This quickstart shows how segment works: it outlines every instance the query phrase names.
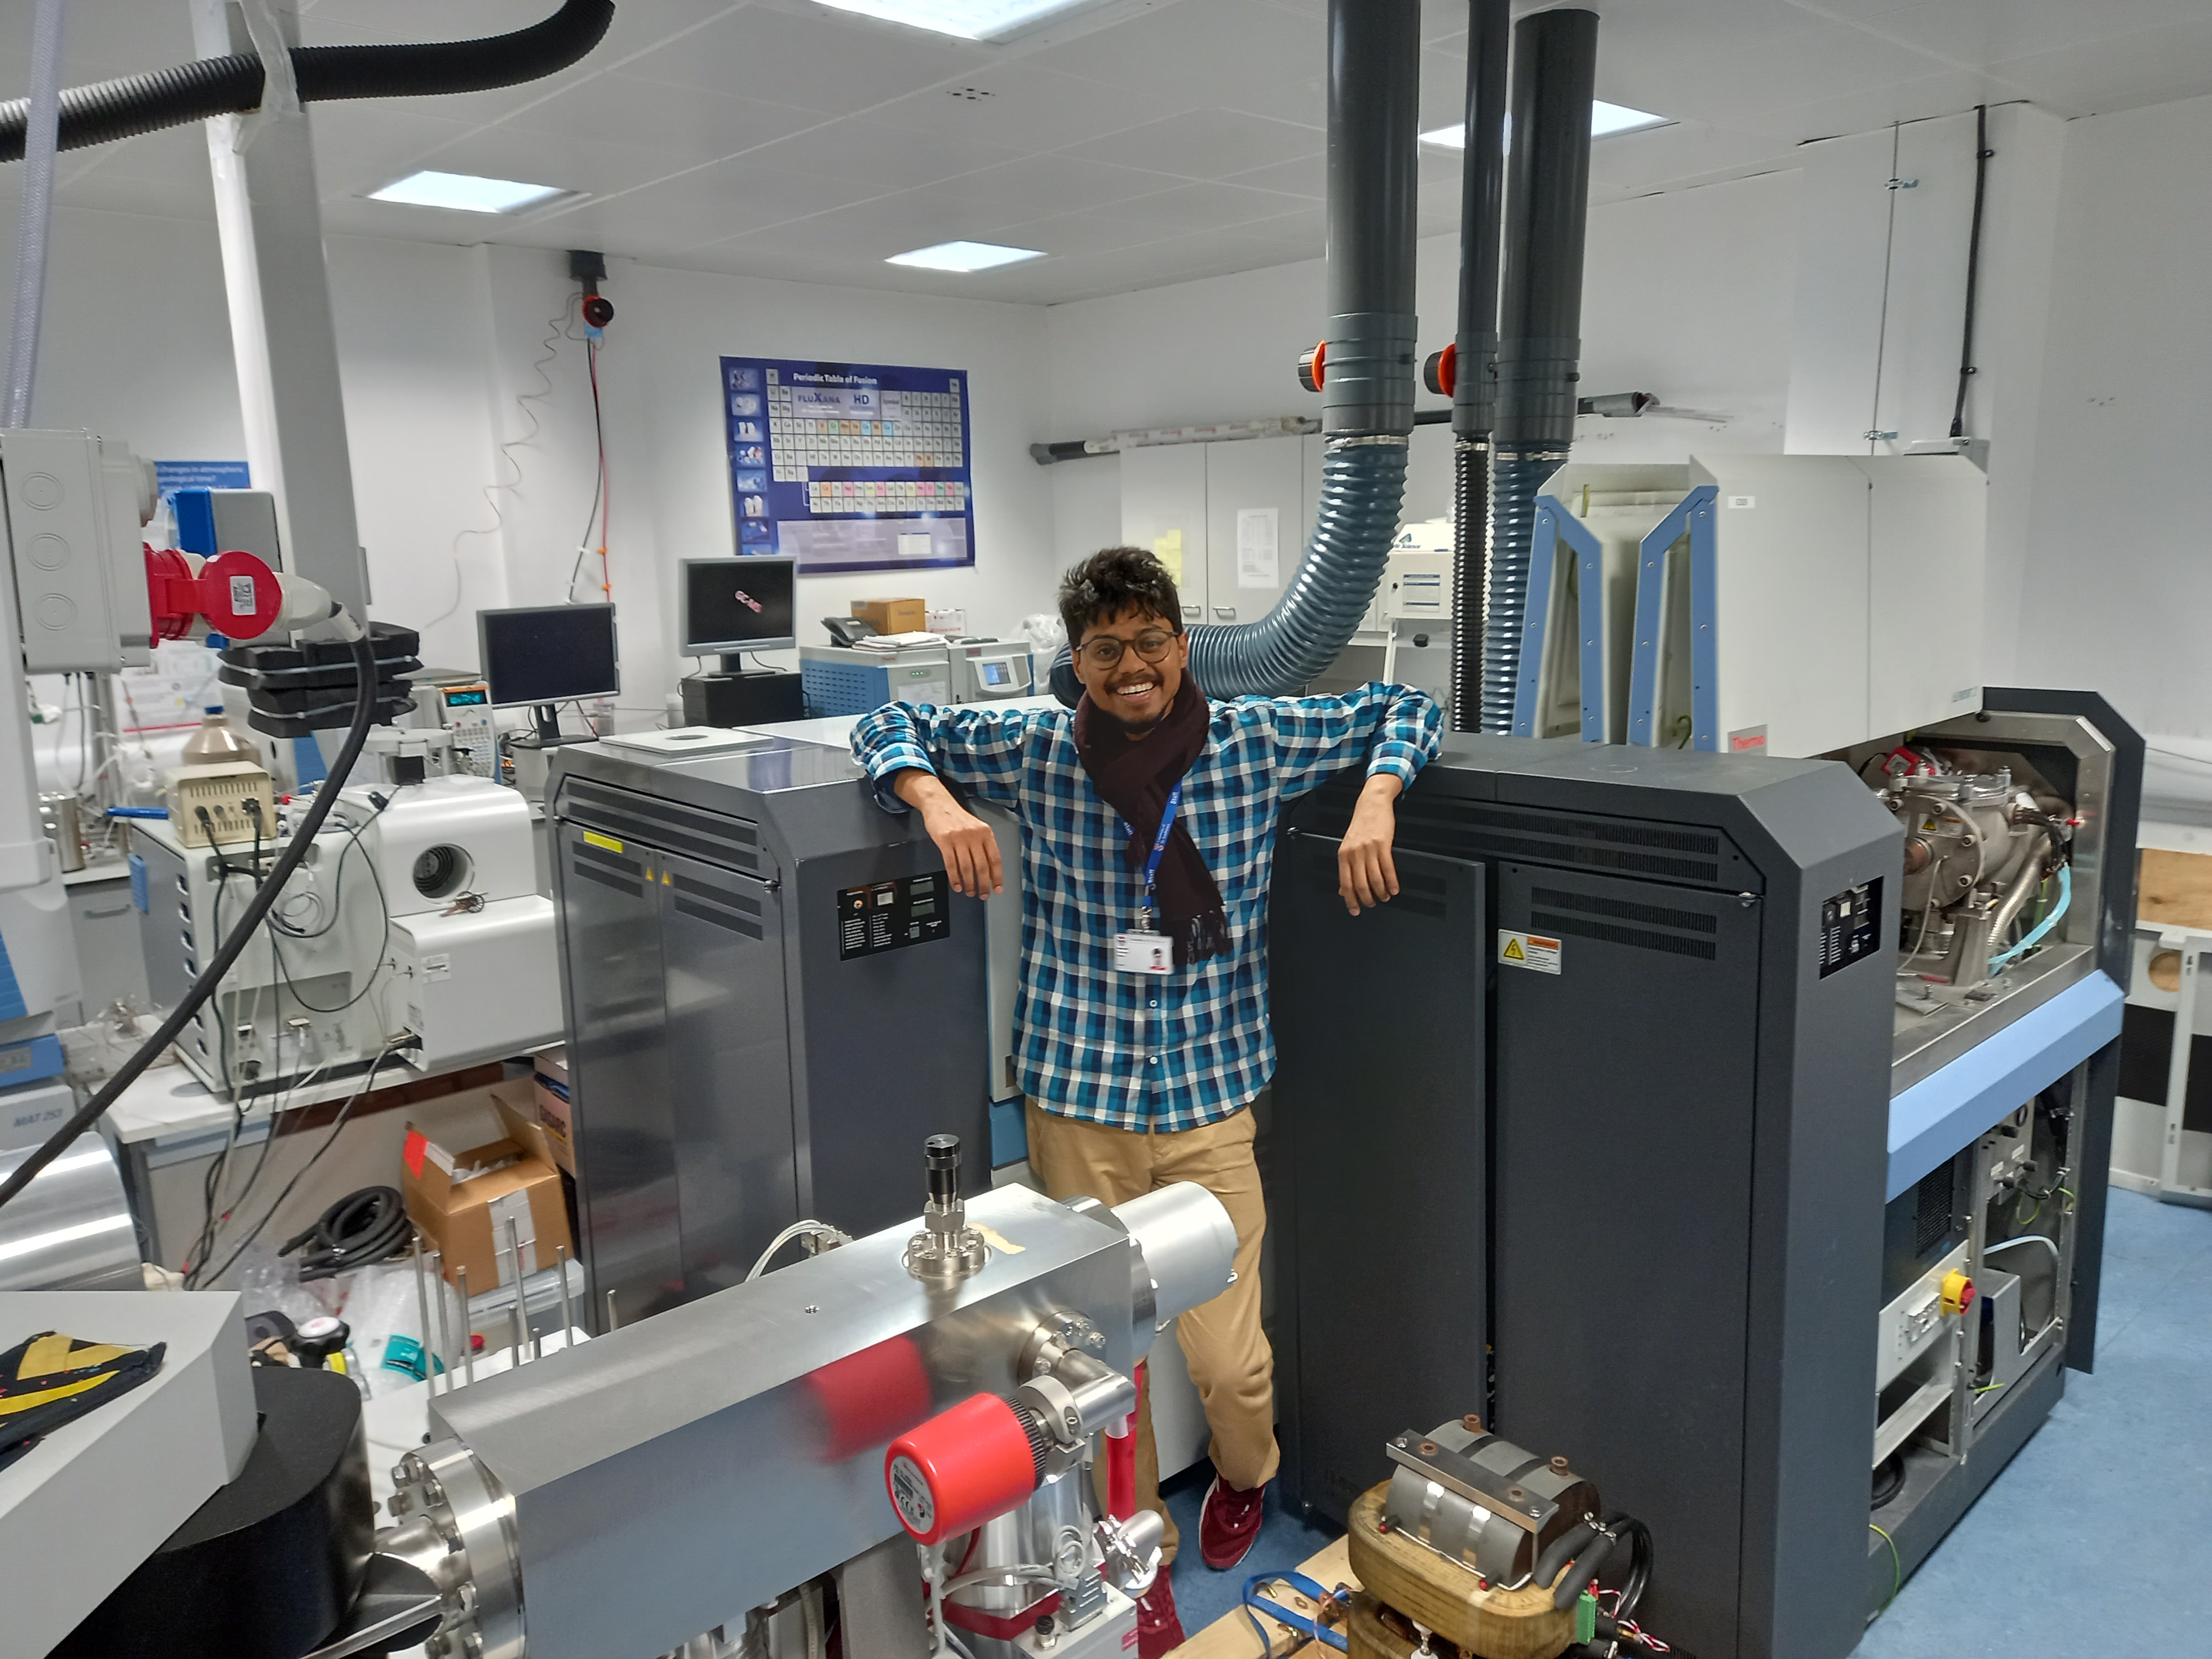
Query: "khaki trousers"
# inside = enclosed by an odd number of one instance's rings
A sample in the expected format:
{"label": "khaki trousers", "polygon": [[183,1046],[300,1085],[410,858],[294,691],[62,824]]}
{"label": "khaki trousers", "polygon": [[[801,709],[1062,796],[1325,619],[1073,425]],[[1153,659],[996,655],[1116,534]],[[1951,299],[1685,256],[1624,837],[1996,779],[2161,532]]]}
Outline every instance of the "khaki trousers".
{"label": "khaki trousers", "polygon": [[[1219,1476],[1239,1488],[1257,1487],[1274,1477],[1279,1460],[1273,1430],[1273,1355],[1261,1326],[1261,1252],[1267,1218],[1254,1151],[1255,1126],[1249,1108],[1200,1128],[1170,1133],[1123,1131],[1054,1115],[1030,1102],[1025,1111],[1030,1167],[1054,1199],[1090,1195],[1111,1206],[1173,1182],[1193,1182],[1214,1193],[1227,1210],[1237,1233],[1236,1283],[1211,1302],[1180,1316],[1176,1332],[1212,1431],[1211,1454]],[[1139,1400],[1136,1502],[1160,1513],[1165,1523],[1164,1559],[1176,1558],[1179,1534],[1159,1496],[1158,1462],[1146,1391]]]}

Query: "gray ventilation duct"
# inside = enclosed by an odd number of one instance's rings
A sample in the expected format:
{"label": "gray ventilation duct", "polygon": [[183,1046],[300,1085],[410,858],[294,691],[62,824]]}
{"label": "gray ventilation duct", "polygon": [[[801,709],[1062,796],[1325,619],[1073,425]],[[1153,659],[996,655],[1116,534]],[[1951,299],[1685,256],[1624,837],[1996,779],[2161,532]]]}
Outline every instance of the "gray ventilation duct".
{"label": "gray ventilation duct", "polygon": [[1535,496],[1544,480],[1567,459],[1577,406],[1579,328],[1588,198],[1590,126],[1598,17],[1588,10],[1539,12],[1514,26],[1510,101],[1513,147],[1507,163],[1506,211],[1490,556],[1486,585],[1481,672],[1481,730],[1510,732],[1526,610]]}
{"label": "gray ventilation duct", "polygon": [[1453,730],[1480,730],[1484,655],[1485,590],[1490,545],[1491,478],[1497,398],[1496,369],[1505,105],[1510,11],[1510,0],[1470,0],[1462,216],[1459,307],[1451,386],[1455,490],[1453,637],[1450,684]]}
{"label": "gray ventilation duct", "polygon": [[1292,692],[1322,672],[1346,646],[1374,595],[1397,529],[1413,413],[1414,264],[1420,13],[1419,0],[1330,0],[1328,25],[1328,72],[1327,256],[1328,313],[1321,384],[1325,453],[1320,501],[1306,557],[1290,589],[1264,619],[1241,626],[1201,625],[1191,630],[1191,666],[1200,684],[1214,698]]}

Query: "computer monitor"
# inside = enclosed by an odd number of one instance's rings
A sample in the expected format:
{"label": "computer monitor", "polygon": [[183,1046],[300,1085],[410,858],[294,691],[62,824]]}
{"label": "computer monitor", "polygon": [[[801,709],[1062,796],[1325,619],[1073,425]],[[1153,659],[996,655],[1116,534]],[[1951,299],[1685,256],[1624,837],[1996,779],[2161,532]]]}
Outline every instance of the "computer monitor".
{"label": "computer monitor", "polygon": [[568,701],[617,695],[620,690],[614,605],[599,604],[485,610],[477,612],[481,666],[495,707],[534,706],[538,734],[550,740],[558,737],[556,705]]}
{"label": "computer monitor", "polygon": [[685,654],[701,656],[795,647],[795,560],[790,556],[750,556],[731,558],[687,559],[679,562],[679,650]]}

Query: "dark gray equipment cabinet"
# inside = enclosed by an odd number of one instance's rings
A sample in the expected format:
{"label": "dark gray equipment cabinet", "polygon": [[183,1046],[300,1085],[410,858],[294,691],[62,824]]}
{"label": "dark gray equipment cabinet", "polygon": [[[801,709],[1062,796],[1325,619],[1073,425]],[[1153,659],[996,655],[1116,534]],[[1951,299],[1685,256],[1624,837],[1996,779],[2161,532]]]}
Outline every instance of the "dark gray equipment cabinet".
{"label": "dark gray equipment cabinet", "polygon": [[988,1146],[984,917],[981,903],[951,895],[937,851],[912,820],[884,813],[848,754],[823,745],[779,740],[741,751],[663,761],[604,744],[559,750],[547,792],[575,1132],[580,1246],[596,1318],[628,1322],[738,1282],[780,1231],[804,1216],[861,1235],[916,1213],[919,1143],[930,1133],[955,1133],[977,1150]]}
{"label": "dark gray equipment cabinet", "polygon": [[1328,787],[1289,812],[1272,913],[1276,1123],[1291,1152],[1270,1197],[1285,1237],[1277,1302],[1286,1498],[1341,1522],[1350,1496],[1384,1477],[1383,1437],[1471,1412],[1532,1452],[1567,1455],[1615,1506],[1652,1525],[1659,1561],[1644,1622],[1707,1659],[1835,1659],[1863,1629],[1874,1323],[1881,1276],[1899,827],[1842,765],[1456,735],[1399,805],[1401,896],[1376,915],[1348,919],[1335,893],[1334,854],[1357,780]]}

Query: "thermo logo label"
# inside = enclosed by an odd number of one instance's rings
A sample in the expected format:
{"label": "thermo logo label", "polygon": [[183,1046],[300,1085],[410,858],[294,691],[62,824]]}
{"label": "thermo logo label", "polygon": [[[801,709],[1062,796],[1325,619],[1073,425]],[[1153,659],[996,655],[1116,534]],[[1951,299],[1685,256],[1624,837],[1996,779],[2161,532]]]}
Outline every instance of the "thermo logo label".
{"label": "thermo logo label", "polygon": [[1754,495],[1734,495],[1726,498],[1728,507],[1732,509],[1755,509],[1756,499]]}
{"label": "thermo logo label", "polygon": [[1561,971],[1561,939],[1523,932],[1499,930],[1498,960],[1502,963],[1546,974],[1559,975]]}
{"label": "thermo logo label", "polygon": [[1765,724],[1730,732],[1728,735],[1729,752],[1740,754],[1764,754],[1767,752],[1769,732]]}

